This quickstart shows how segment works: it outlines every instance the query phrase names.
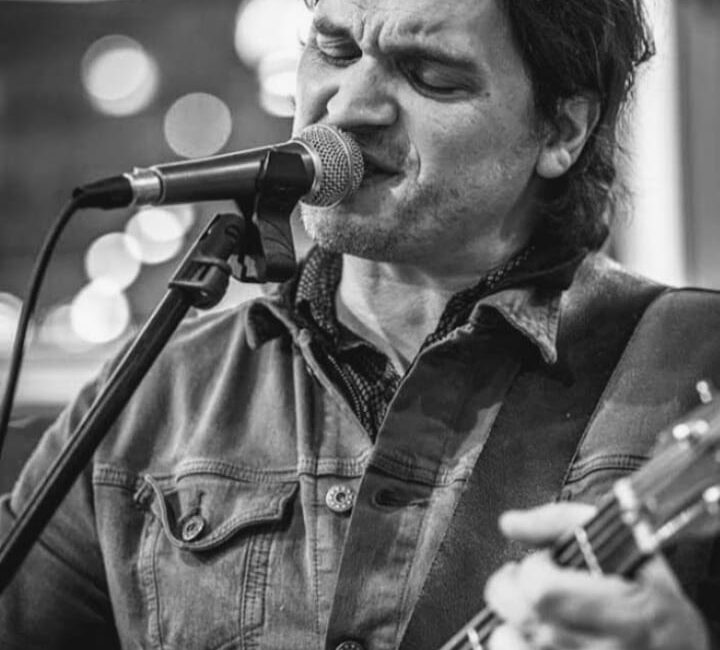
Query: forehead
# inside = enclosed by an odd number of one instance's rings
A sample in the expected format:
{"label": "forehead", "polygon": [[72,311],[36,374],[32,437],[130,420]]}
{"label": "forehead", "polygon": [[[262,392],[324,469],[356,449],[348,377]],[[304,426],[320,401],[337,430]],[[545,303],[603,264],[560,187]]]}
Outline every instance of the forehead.
{"label": "forehead", "polygon": [[425,43],[468,54],[474,53],[489,56],[494,50],[506,58],[513,50],[507,18],[498,0],[319,0],[315,10],[315,23],[325,28],[333,27],[346,33],[361,45],[368,48],[401,45],[408,43],[415,45]]}

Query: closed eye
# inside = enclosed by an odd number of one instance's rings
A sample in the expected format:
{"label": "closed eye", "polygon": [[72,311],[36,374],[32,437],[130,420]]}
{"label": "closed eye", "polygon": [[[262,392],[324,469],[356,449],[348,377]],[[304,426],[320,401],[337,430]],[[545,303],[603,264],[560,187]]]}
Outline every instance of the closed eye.
{"label": "closed eye", "polygon": [[338,66],[346,65],[360,57],[363,53],[348,31],[319,16],[314,22],[309,35],[307,46],[313,50],[322,60],[331,65]]}
{"label": "closed eye", "polygon": [[344,38],[334,37],[325,37],[320,35],[316,35],[309,40],[306,47],[319,56],[322,61],[330,65],[340,67],[348,65],[362,56],[361,50],[355,43]]}
{"label": "closed eye", "polygon": [[360,58],[361,54],[359,51],[355,51],[343,48],[324,48],[316,47],[315,49],[317,53],[323,61],[331,65],[339,67],[343,67],[348,65]]}
{"label": "closed eye", "polygon": [[436,62],[430,62],[409,58],[400,63],[400,68],[412,86],[421,94],[444,98],[452,98],[458,96],[463,96],[473,92],[477,85],[467,74]]}

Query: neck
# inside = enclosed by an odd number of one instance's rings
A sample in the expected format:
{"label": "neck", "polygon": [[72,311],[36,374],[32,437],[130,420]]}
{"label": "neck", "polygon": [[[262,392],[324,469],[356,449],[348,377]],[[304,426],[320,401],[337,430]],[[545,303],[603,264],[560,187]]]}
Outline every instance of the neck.
{"label": "neck", "polygon": [[482,274],[496,265],[489,265],[488,269],[458,270],[431,270],[414,266],[378,262],[352,256],[344,255],[342,277],[336,299],[337,318],[348,328],[374,345],[389,357],[399,372],[404,374],[428,335],[434,331],[449,299],[456,293],[477,283]]}

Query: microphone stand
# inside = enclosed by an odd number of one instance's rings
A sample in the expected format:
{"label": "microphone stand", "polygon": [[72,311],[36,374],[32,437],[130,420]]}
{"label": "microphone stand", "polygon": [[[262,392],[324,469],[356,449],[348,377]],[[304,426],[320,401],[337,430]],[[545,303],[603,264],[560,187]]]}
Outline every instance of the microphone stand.
{"label": "microphone stand", "polygon": [[[169,289],[117,365],[61,451],[37,486],[6,537],[0,545],[0,594],[4,591],[46,525],[156,359],[190,307],[209,309],[223,298],[233,268],[228,259],[236,255],[242,269],[241,280],[249,282],[282,281],[294,274],[295,258],[288,218],[299,198],[307,192],[306,180],[295,156],[273,151],[267,157],[257,183],[259,191],[254,199],[254,217],[250,219],[234,214],[218,214],[208,225],[189,251],[169,283]],[[249,202],[240,198],[238,202],[245,215]],[[248,272],[248,257],[254,262],[254,276]]]}

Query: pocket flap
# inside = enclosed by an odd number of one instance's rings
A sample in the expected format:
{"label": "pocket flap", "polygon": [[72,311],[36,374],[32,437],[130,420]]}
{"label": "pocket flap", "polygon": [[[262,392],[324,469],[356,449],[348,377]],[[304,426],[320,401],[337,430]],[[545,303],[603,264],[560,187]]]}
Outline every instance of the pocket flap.
{"label": "pocket flap", "polygon": [[159,519],[170,542],[181,549],[192,551],[210,550],[226,541],[244,528],[281,521],[287,504],[297,491],[297,482],[259,482],[239,480],[218,475],[194,474],[171,479],[158,479],[145,474],[143,487],[150,495],[150,511]]}

